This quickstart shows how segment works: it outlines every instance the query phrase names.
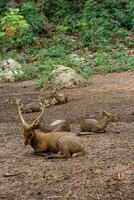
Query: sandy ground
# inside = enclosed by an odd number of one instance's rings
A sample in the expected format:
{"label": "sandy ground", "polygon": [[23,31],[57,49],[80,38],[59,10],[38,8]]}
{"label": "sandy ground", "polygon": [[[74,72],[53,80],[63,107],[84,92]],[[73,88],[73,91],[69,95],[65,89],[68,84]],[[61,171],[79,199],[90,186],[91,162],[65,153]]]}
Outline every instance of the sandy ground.
{"label": "sandy ground", "polygon": [[[47,160],[42,157],[33,156],[33,151],[30,146],[24,146],[21,123],[15,106],[10,106],[9,102],[14,101],[16,97],[22,99],[26,103],[38,98],[38,95],[45,96],[47,91],[41,92],[35,88],[33,81],[29,81],[13,83],[6,83],[0,85],[0,168],[0,200],[48,200],[46,199],[60,200],[130,200],[134,199],[134,72],[124,72],[124,73],[105,75],[95,75],[92,79],[92,84],[84,88],[71,89],[66,91],[69,98],[69,102],[63,105],[53,106],[46,109],[43,122],[48,124],[56,119],[68,119],[71,124],[73,134],[80,132],[79,127],[80,121],[85,118],[92,118],[101,119],[103,109],[119,116],[120,118],[119,122],[111,124],[107,127],[107,132],[103,134],[96,134],[81,136],[86,152],[85,156],[68,159],[58,159]],[[26,121],[32,122],[39,113],[24,114]]]}

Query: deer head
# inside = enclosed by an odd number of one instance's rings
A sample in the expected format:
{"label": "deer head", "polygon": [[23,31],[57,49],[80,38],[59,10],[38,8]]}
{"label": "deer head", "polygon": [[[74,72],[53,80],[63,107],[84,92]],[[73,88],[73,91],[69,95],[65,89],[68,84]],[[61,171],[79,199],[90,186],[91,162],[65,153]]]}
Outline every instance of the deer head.
{"label": "deer head", "polygon": [[57,96],[57,91],[58,91],[56,87],[55,89],[54,89],[49,93],[48,97],[51,98],[55,96],[56,94]]}
{"label": "deer head", "polygon": [[32,124],[28,124],[24,119],[22,115],[21,109],[23,106],[22,102],[20,102],[22,101],[17,99],[16,101],[18,110],[18,113],[20,117],[22,123],[23,129],[24,140],[24,144],[26,145],[30,144],[31,141],[35,134],[35,129],[40,128],[40,125],[42,121],[42,117],[45,109],[45,106],[41,103],[40,102],[41,106],[41,110],[42,110],[40,114],[34,121]]}
{"label": "deer head", "polygon": [[105,117],[106,116],[109,122],[116,122],[120,119],[118,117],[112,114],[105,111],[103,111],[103,116]]}

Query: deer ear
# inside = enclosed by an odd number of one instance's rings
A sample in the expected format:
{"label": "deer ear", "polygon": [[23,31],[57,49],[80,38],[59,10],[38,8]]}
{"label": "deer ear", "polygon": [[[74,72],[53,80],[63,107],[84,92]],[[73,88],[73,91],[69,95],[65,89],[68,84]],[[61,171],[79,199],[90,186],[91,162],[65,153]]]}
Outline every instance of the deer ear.
{"label": "deer ear", "polygon": [[104,111],[103,112],[103,116],[108,116],[110,114],[108,112]]}
{"label": "deer ear", "polygon": [[36,123],[30,126],[30,129],[33,130],[40,128],[41,121],[40,123]]}

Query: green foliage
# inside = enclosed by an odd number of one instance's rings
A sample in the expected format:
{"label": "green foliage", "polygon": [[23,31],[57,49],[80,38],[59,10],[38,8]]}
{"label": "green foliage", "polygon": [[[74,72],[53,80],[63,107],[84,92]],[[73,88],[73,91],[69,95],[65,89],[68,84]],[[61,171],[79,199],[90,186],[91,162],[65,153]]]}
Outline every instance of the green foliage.
{"label": "green foliage", "polygon": [[77,73],[81,75],[84,79],[88,79],[91,74],[93,73],[92,69],[90,65],[91,64],[85,61],[80,58],[79,57],[79,56],[75,58],[71,58],[69,55],[67,56],[62,60],[62,64],[64,64],[64,65],[72,68],[76,70]]}
{"label": "green foliage", "polygon": [[130,0],[126,6],[127,10],[126,8],[127,19],[126,24],[129,28],[130,30],[132,28],[134,31],[134,1],[132,0],[131,1]]}
{"label": "green foliage", "polygon": [[25,2],[27,3],[22,3],[21,7],[20,8],[21,13],[25,18],[30,25],[33,32],[36,33],[40,32],[42,30],[46,30],[47,28],[47,20],[45,16],[46,15],[44,15],[41,13],[39,5],[33,2]]}
{"label": "green foliage", "polygon": [[57,25],[56,27],[59,32],[70,33],[70,32],[75,33],[81,34],[83,40],[85,45],[96,45],[109,42],[110,38],[114,36],[125,37],[128,33],[128,31],[133,29],[134,25],[134,0],[107,0],[103,1],[97,0],[75,1],[60,0],[56,1],[52,1],[46,0],[44,4],[45,13],[49,20],[53,21]]}
{"label": "green foliage", "polygon": [[108,52],[107,52],[105,48],[105,51],[101,49],[101,51],[98,51],[95,56],[95,58],[91,63],[91,65],[94,71],[99,72],[109,73],[114,72],[118,72],[130,70],[134,70],[134,64],[133,66],[134,61],[134,57],[133,56],[129,56],[128,53],[121,48],[115,49],[114,47],[112,50],[111,46]]}
{"label": "green foliage", "polygon": [[[39,4],[32,0],[27,1],[23,0],[17,9],[10,9],[6,13],[7,6],[6,4],[8,0],[4,1],[0,1],[0,11],[1,15],[0,20],[0,46],[3,51],[1,53],[1,57],[10,57],[18,61],[23,65],[24,74],[15,78],[22,79],[38,78],[37,85],[39,87],[43,86],[44,82],[52,83],[51,71],[57,67],[57,65],[63,65],[68,66],[74,69],[86,79],[93,73],[98,72],[102,72],[106,73],[134,69],[133,62],[134,64],[134,58],[128,54],[128,48],[134,48],[133,34],[134,28],[134,0],[89,0],[83,1],[51,0],[45,0],[43,4]],[[34,58],[31,64],[27,64],[27,57]],[[91,54],[91,58],[87,59],[86,56],[87,53]],[[76,57],[71,57],[72,52],[76,54]]]}
{"label": "green foliage", "polygon": [[57,1],[51,0],[53,1],[47,0],[44,2],[45,12],[46,10],[46,15],[52,20],[57,23],[61,23],[68,24],[70,23],[71,24],[78,16],[82,8],[82,3],[77,1],[58,0]]}
{"label": "green foliage", "polygon": [[0,0],[0,15],[3,15],[7,9],[7,4],[9,0]]}
{"label": "green foliage", "polygon": [[19,10],[18,8],[14,9],[9,8],[8,12],[0,19],[0,43],[3,49],[11,49],[16,48],[27,45],[32,44],[33,41],[38,39],[39,33],[47,29],[47,21],[44,15],[40,12],[40,8],[39,7],[36,3],[32,2],[28,2],[26,3],[22,3]]}
{"label": "green foliage", "polygon": [[29,27],[29,25],[22,15],[19,14],[19,9],[12,9],[10,8],[8,13],[1,19],[1,22],[2,30],[5,31],[6,35],[14,35],[19,34],[17,35],[21,34],[20,35],[27,31]]}
{"label": "green foliage", "polygon": [[45,82],[50,83],[52,83],[52,79],[51,72],[54,68],[55,70],[56,64],[59,62],[56,60],[54,60],[50,58],[46,59],[48,60],[43,61],[39,61],[34,64],[30,65],[25,65],[24,69],[24,73],[23,77],[21,77],[22,80],[34,78],[35,78],[39,79],[37,81],[37,87],[41,87],[43,86]]}
{"label": "green foliage", "polygon": [[0,35],[0,43],[6,48],[12,48],[20,46],[26,43],[31,42],[31,34],[27,34],[27,33],[29,30],[29,25],[22,15],[20,13],[19,9],[9,9],[5,16],[0,19],[0,26],[1,30]]}
{"label": "green foliage", "polygon": [[132,12],[134,4],[132,1],[124,1],[108,0],[104,1],[92,0],[87,0],[84,6],[84,8],[80,19],[77,24],[78,29],[80,30],[83,38],[86,45],[93,44],[97,44],[107,42],[109,38],[116,35],[121,36],[126,36],[128,32],[127,30],[132,28],[133,27],[134,15],[131,13],[134,13],[134,12]]}
{"label": "green foliage", "polygon": [[51,0],[53,1],[46,0],[44,3],[45,12],[48,19],[56,24],[58,24],[58,30],[70,33],[71,32],[75,32],[76,22],[80,15],[81,11],[83,7],[83,4],[79,1],[80,2],[76,1],[58,0],[57,1]]}
{"label": "green foliage", "polygon": [[66,55],[69,51],[72,46],[72,43],[70,37],[66,36],[66,35],[62,33],[60,34],[55,34],[50,43],[48,46],[47,52],[47,56],[52,57],[61,57]]}

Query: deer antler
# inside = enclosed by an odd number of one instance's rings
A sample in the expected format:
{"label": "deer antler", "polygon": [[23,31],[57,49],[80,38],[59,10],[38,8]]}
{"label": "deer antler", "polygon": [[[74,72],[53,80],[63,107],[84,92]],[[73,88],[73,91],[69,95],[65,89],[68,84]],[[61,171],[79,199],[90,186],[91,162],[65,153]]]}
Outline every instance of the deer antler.
{"label": "deer antler", "polygon": [[45,110],[45,104],[44,106],[41,102],[40,104],[41,106],[41,110],[42,110],[40,114],[37,118],[38,119],[34,119],[36,120],[32,123],[32,126],[37,126],[41,124],[43,118],[42,117]]}
{"label": "deer antler", "polygon": [[23,106],[23,105],[20,99],[16,99],[16,102],[18,110],[19,115],[23,125],[26,124],[27,124],[23,117],[21,113],[21,109]]}

